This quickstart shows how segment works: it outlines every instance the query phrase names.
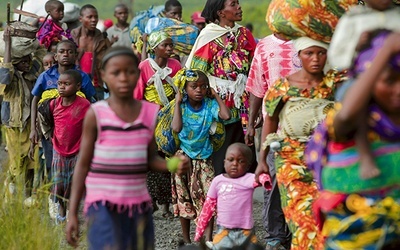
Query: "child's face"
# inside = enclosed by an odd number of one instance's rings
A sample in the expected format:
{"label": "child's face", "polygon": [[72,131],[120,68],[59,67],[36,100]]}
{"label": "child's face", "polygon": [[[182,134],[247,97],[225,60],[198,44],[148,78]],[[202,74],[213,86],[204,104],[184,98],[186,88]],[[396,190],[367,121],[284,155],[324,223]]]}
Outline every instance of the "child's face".
{"label": "child's face", "polygon": [[70,97],[76,95],[76,93],[79,89],[80,87],[80,83],[77,83],[73,77],[69,75],[63,74],[61,74],[57,82],[58,87],[58,91],[61,97]]}
{"label": "child's face", "polygon": [[51,15],[52,20],[57,21],[61,21],[63,19],[64,15],[64,6],[61,2],[60,4],[56,3],[52,6],[52,7],[50,11],[49,10],[50,17]]}
{"label": "child's face", "polygon": [[64,66],[68,66],[73,65],[75,64],[76,56],[76,49],[73,44],[67,43],[62,43],[58,45],[57,49],[57,53],[55,54],[55,58],[59,65]]}
{"label": "child's face", "polygon": [[52,67],[55,61],[54,56],[52,55],[45,55],[43,59],[43,66],[45,70],[47,70],[51,67]]}
{"label": "child's face", "polygon": [[391,7],[393,3],[392,0],[365,0],[366,4],[371,8],[379,11],[383,11],[386,10]]}
{"label": "child's face", "polygon": [[171,6],[169,10],[165,12],[165,16],[168,18],[170,18],[175,19],[180,21],[182,18],[182,8],[178,6]]}
{"label": "child's face", "polygon": [[233,178],[237,178],[242,176],[247,172],[249,164],[248,159],[245,154],[241,151],[239,147],[235,146],[232,146],[227,150],[224,162],[224,167],[228,177]]}
{"label": "child's face", "polygon": [[156,56],[156,57],[165,58],[170,58],[173,54],[173,49],[174,47],[173,42],[171,38],[168,38],[162,42],[154,48],[154,52]]}
{"label": "child's face", "polygon": [[80,16],[80,21],[85,28],[92,31],[95,30],[98,22],[98,13],[96,9],[88,8],[82,12],[82,16]]}
{"label": "child's face", "polygon": [[134,89],[136,87],[137,81],[139,77],[140,72],[136,61],[132,57],[128,55],[118,55],[120,56],[115,56],[109,59],[101,73],[102,77],[107,84],[111,94],[111,96],[115,96],[119,98],[132,98]]}
{"label": "child's face", "polygon": [[186,90],[189,100],[196,102],[201,102],[207,94],[209,90],[209,84],[207,79],[205,79],[205,77],[200,76],[196,82],[190,82],[190,81],[186,83]]}
{"label": "child's face", "polygon": [[127,9],[123,7],[119,7],[115,9],[114,15],[119,23],[126,23],[128,18],[129,12],[128,14],[128,9]]}
{"label": "child's face", "polygon": [[373,97],[376,103],[391,117],[395,118],[400,119],[400,72],[395,71],[389,66],[384,69],[374,87],[373,93]]}
{"label": "child's face", "polygon": [[26,56],[22,58],[15,66],[16,67],[18,71],[25,72],[29,72],[31,67],[31,60],[30,56]]}

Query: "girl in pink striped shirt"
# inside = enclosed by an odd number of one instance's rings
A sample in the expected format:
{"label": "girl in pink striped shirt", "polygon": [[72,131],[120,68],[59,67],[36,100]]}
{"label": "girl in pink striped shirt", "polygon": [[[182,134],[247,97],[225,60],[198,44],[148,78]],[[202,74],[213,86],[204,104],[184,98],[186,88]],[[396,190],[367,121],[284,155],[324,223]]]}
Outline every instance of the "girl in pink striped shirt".
{"label": "girl in pink striped shirt", "polygon": [[[146,174],[149,169],[163,172],[167,171],[165,160],[158,156],[154,136],[154,131],[158,109],[157,105],[143,101],[135,100],[132,95],[139,76],[138,60],[131,50],[121,47],[112,47],[103,58],[101,74],[110,91],[110,97],[106,100],[98,102],[90,108],[85,116],[80,155],[74,172],[73,183],[71,192],[69,220],[67,224],[67,241],[74,246],[78,245],[78,208],[85,186],[86,192],[84,209],[89,221],[88,235],[89,249],[154,249],[154,232],[151,199],[146,186]],[[178,174],[185,172],[189,165],[188,157],[181,157],[181,162],[178,167]]]}

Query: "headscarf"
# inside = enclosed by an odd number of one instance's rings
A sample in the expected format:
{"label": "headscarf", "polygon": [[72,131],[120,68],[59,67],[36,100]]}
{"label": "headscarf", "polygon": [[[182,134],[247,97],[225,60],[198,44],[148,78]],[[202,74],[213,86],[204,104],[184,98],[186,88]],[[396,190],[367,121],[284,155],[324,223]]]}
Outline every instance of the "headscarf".
{"label": "headscarf", "polygon": [[150,34],[148,38],[148,44],[150,49],[153,50],[162,42],[171,37],[165,32],[163,31],[155,31]]}
{"label": "headscarf", "polygon": [[182,92],[183,91],[185,87],[187,82],[196,82],[199,78],[200,77],[199,72],[201,72],[206,76],[207,76],[205,73],[200,70],[196,69],[191,69],[183,68],[177,72],[173,79],[174,82],[173,82],[176,87]]}
{"label": "headscarf", "polygon": [[[371,65],[373,60],[376,56],[378,52],[383,46],[388,36],[390,35],[391,31],[387,30],[379,30],[372,39],[369,46],[359,52],[355,58],[352,70],[353,75],[357,75],[368,69]],[[400,72],[400,53],[398,53],[392,57],[389,62],[393,70]]]}
{"label": "headscarf", "polygon": [[322,48],[327,49],[329,45],[323,42],[318,41],[310,38],[308,37],[301,37],[294,40],[293,41],[294,46],[297,52],[308,48],[313,46],[317,46]]}

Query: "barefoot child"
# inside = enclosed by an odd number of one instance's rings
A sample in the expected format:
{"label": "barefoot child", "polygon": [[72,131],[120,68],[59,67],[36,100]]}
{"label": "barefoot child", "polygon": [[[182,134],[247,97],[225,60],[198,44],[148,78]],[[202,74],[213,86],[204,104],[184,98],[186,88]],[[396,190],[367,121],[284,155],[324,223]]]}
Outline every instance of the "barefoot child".
{"label": "barefoot child", "polygon": [[[139,100],[145,99],[150,102],[160,105],[161,107],[167,105],[175,96],[174,85],[172,79],[181,68],[181,64],[176,59],[170,58],[173,53],[173,44],[172,40],[166,32],[152,32],[148,38],[148,44],[150,53],[155,55],[154,59],[148,58],[139,64],[140,76],[134,92],[134,97]],[[171,202],[171,173],[162,173],[150,171],[148,174],[148,186],[150,194],[152,197],[154,210],[158,210],[157,202],[163,206],[162,216],[166,218],[174,217],[169,210],[169,206]],[[144,48],[148,46],[145,40]]]}
{"label": "barefoot child", "polygon": [[[246,173],[251,165],[252,157],[252,151],[248,146],[242,143],[234,143],[229,146],[227,150],[224,162],[224,166],[226,173],[216,176],[213,180],[207,195],[207,199],[203,207],[197,223],[195,241],[199,241],[204,232],[204,230],[212,216],[213,212],[217,209],[217,231],[213,243],[213,249],[230,249],[241,246],[249,237],[252,243],[256,243],[257,240],[253,230],[254,223],[252,214],[253,210],[252,202],[254,189],[259,185],[255,181],[255,175],[252,173]],[[271,185],[269,175],[263,173],[264,187],[271,189]],[[207,245],[212,246],[208,242]]]}
{"label": "barefoot child", "polygon": [[55,203],[59,202],[59,210],[56,219],[56,223],[65,221],[66,217],[66,200],[69,199],[72,176],[78,155],[82,132],[83,122],[86,112],[90,108],[90,103],[87,99],[75,95],[81,86],[82,78],[80,72],[71,69],[61,73],[57,83],[58,87],[59,97],[51,101],[50,106],[50,111],[52,112],[54,120],[54,130],[52,140],[54,149],[53,151],[52,170],[53,182],[52,193],[55,197]]}
{"label": "barefoot child", "polygon": [[67,39],[72,41],[72,36],[71,38],[70,30],[62,27],[67,25],[66,24],[62,25],[64,24],[60,21],[64,18],[64,4],[57,0],[48,0],[45,5],[45,10],[47,14],[51,17],[51,19],[47,19],[43,25],[37,33],[37,37],[41,45],[44,45],[50,52],[52,46],[57,44],[59,41]]}
{"label": "barefoot child", "polygon": [[[88,219],[88,240],[90,249],[154,249],[154,234],[151,199],[146,186],[146,175],[149,169],[157,171],[167,172],[166,161],[157,155],[157,149],[154,136],[158,106],[145,101],[139,101],[133,98],[132,94],[139,77],[138,60],[132,50],[121,47],[112,47],[105,55],[102,62],[103,68],[101,73],[110,91],[110,97],[106,100],[94,103],[85,116],[80,155],[74,173],[73,184],[71,193],[69,219],[67,223],[66,234],[69,244],[76,247],[78,243],[79,232],[78,213],[79,203],[86,186],[86,193],[84,211]],[[178,166],[178,174],[185,172],[189,163],[187,157],[181,157],[181,162]]]}
{"label": "barefoot child", "polygon": [[[231,115],[229,110],[221,99],[209,85],[208,79],[204,72],[199,70],[183,69],[177,73],[174,79],[175,83],[182,91],[177,93],[174,114],[171,127],[174,132],[177,133],[180,141],[180,149],[177,154],[182,154],[186,155],[191,159],[192,167],[189,175],[181,176],[174,175],[174,183],[173,192],[175,196],[174,214],[180,216],[180,220],[183,234],[183,240],[187,243],[191,243],[190,234],[190,220],[199,216],[214,174],[212,163],[210,157],[213,152],[213,147],[211,143],[209,131],[213,122],[217,121],[230,119]],[[206,235],[206,241],[211,241],[213,224],[211,220],[207,228]]]}

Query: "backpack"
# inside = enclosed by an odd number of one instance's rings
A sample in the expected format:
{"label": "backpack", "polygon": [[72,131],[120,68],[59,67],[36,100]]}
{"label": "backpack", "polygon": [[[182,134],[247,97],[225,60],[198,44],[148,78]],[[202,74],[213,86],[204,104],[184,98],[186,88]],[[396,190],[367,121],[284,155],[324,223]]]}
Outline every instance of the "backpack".
{"label": "backpack", "polygon": [[40,131],[43,135],[46,140],[50,139],[52,137],[54,128],[54,119],[52,111],[54,110],[55,106],[55,99],[57,98],[48,98],[50,99],[46,99],[38,105],[38,113],[37,111],[39,124]]}

